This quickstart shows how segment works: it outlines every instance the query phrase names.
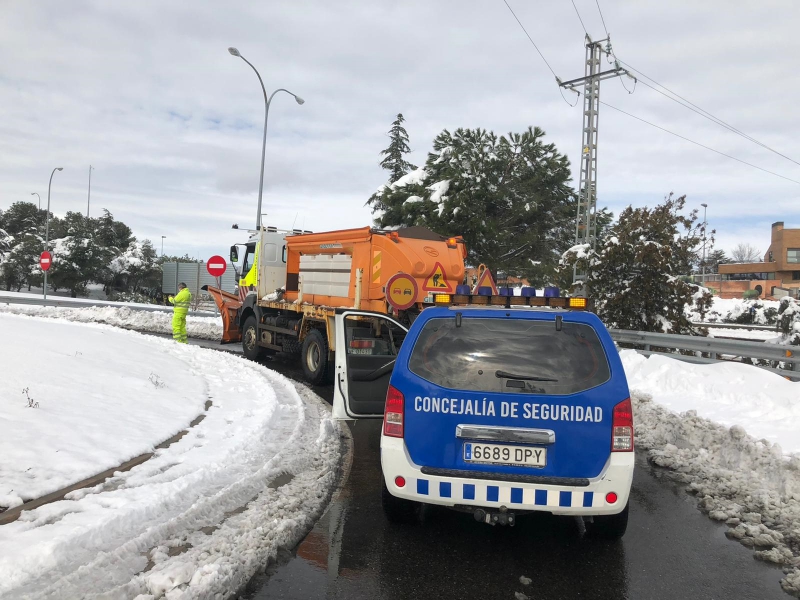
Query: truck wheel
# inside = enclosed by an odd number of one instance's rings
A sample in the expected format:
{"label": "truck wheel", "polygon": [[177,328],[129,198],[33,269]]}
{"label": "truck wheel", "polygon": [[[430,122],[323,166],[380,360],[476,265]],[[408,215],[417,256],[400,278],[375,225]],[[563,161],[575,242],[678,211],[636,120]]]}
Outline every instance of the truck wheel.
{"label": "truck wheel", "polygon": [[298,340],[294,338],[286,338],[283,343],[283,352],[287,354],[299,354],[302,348],[302,344]]}
{"label": "truck wheel", "polygon": [[303,371],[307,381],[313,385],[319,385],[325,382],[328,376],[329,367],[328,354],[328,344],[325,335],[317,329],[312,329],[306,336],[303,342],[300,356]]}
{"label": "truck wheel", "polygon": [[257,321],[255,316],[251,315],[245,321],[242,330],[242,343],[244,355],[249,359],[255,361],[262,355],[262,349],[258,344],[258,338]]}
{"label": "truck wheel", "polygon": [[420,503],[393,496],[388,490],[384,480],[382,483],[382,507],[387,520],[393,523],[404,524],[409,524],[415,522],[419,516]]}
{"label": "truck wheel", "polygon": [[610,540],[615,540],[620,538],[625,534],[628,522],[629,506],[627,503],[622,512],[612,515],[602,515],[593,517],[593,522],[586,524],[586,530],[589,535],[598,538]]}

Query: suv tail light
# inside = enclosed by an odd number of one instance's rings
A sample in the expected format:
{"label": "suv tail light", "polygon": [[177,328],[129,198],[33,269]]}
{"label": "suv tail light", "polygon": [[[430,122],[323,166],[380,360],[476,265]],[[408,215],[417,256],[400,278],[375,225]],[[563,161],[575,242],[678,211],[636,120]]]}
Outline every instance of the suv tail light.
{"label": "suv tail light", "polygon": [[402,438],[404,435],[404,395],[398,390],[390,385],[388,388],[385,407],[383,432],[385,436],[396,437]]}
{"label": "suv tail light", "polygon": [[615,406],[613,410],[612,431],[612,452],[626,452],[633,451],[634,447],[634,436],[632,407],[630,399],[626,399]]}

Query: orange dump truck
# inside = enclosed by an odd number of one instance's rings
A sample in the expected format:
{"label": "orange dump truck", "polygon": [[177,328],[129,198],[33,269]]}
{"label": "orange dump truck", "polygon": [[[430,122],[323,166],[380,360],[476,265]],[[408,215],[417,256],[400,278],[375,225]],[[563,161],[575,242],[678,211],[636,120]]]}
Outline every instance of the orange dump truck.
{"label": "orange dump truck", "polygon": [[436,294],[454,294],[464,278],[465,244],[460,237],[446,238],[420,226],[388,231],[364,228],[320,233],[281,232],[271,227],[254,232],[247,244],[231,247],[231,258],[239,276],[239,296],[209,287],[223,315],[225,342],[241,342],[246,356],[254,360],[263,353],[299,353],[304,374],[309,382],[317,385],[328,378],[333,365],[334,333],[334,316],[337,309],[354,308],[396,315],[399,320],[410,323],[423,307],[434,304]]}

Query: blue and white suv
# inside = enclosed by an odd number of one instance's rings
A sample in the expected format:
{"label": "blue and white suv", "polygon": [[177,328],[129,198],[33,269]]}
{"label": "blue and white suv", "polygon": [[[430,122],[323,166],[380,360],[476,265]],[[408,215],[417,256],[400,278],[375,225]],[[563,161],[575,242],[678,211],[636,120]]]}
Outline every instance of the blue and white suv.
{"label": "blue and white suv", "polygon": [[343,419],[382,417],[381,460],[384,482],[383,506],[390,521],[412,520],[420,503],[437,504],[473,513],[476,519],[492,524],[514,524],[517,514],[534,511],[585,517],[587,532],[610,538],[622,537],[627,526],[629,497],[634,467],[632,410],[625,373],[610,335],[593,313],[551,309],[467,307],[450,306],[424,309],[409,329],[383,314],[341,309],[336,316],[336,369],[334,416]]}

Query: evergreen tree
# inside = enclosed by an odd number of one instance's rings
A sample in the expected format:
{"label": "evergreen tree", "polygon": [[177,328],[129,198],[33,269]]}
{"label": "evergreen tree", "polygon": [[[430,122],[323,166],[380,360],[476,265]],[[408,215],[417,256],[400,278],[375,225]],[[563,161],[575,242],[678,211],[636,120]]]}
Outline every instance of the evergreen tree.
{"label": "evergreen tree", "polygon": [[379,165],[390,173],[390,181],[396,181],[405,175],[410,171],[415,170],[416,166],[406,161],[403,157],[410,152],[408,134],[403,126],[404,118],[402,114],[398,114],[389,131],[388,135],[391,141],[387,149],[383,150],[381,153],[384,157]]}
{"label": "evergreen tree", "polygon": [[687,305],[692,305],[703,314],[711,307],[711,295],[702,288],[691,284],[681,277],[690,272],[697,248],[703,241],[701,230],[702,224],[697,222],[697,210],[692,211],[687,217],[681,214],[685,206],[685,196],[675,199],[670,195],[664,203],[653,208],[626,208],[612,227],[604,244],[593,251],[584,245],[572,247],[564,256],[563,267],[571,273],[574,264],[578,264],[579,269],[587,273],[586,286],[589,298],[598,316],[610,327],[634,330],[687,334],[693,332],[693,327],[684,310]]}
{"label": "evergreen tree", "polygon": [[570,179],[569,161],[553,145],[544,143],[544,132],[538,128],[529,128],[524,132],[500,136],[482,129],[458,129],[452,134],[446,129],[436,137],[424,167],[418,168],[379,190],[369,201],[379,227],[423,225],[443,235],[462,235],[466,241],[469,264],[485,264],[502,278],[511,276],[527,278],[533,285],[550,282],[565,242],[574,236],[574,223],[577,206],[574,193],[568,183]]}

